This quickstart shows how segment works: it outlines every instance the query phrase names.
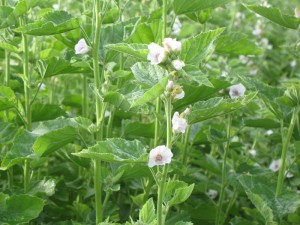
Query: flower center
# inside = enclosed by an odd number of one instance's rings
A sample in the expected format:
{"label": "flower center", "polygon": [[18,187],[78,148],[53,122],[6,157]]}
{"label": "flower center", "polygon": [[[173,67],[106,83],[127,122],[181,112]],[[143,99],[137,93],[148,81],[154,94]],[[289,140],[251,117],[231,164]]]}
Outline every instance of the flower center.
{"label": "flower center", "polygon": [[158,162],[162,161],[163,157],[161,156],[163,155],[157,154],[155,158],[155,161]]}
{"label": "flower center", "polygon": [[233,90],[233,94],[234,96],[238,96],[239,95],[239,91],[237,90]]}

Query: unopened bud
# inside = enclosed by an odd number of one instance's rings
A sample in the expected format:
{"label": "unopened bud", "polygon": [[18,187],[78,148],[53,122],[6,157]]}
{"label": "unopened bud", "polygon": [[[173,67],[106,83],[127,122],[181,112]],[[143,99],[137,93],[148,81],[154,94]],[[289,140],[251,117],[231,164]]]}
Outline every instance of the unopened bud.
{"label": "unopened bud", "polygon": [[191,111],[190,108],[186,108],[183,113],[185,115],[183,116],[188,116],[189,115]]}
{"label": "unopened bud", "polygon": [[174,82],[171,80],[169,80],[166,88],[168,92],[169,90],[170,92],[173,91],[174,86]]}

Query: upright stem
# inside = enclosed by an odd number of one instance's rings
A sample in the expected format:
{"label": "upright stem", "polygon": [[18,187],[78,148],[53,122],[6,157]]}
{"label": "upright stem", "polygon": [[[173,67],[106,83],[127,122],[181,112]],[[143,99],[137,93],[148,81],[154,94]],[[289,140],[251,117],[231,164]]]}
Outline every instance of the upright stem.
{"label": "upright stem", "polygon": [[82,93],[82,108],[83,106],[82,111],[82,116],[87,118],[88,116],[88,101],[87,86],[87,78],[84,74],[83,76]]}
{"label": "upright stem", "polygon": [[6,50],[5,53],[5,85],[8,86],[10,85],[10,52]]}
{"label": "upright stem", "polygon": [[224,197],[226,184],[227,182],[227,174],[226,167],[227,157],[229,150],[230,138],[231,120],[231,115],[230,113],[228,117],[227,130],[227,140],[226,144],[223,158],[222,171],[222,182],[221,187],[220,196],[217,209],[216,218],[215,224],[218,225],[223,223],[221,222],[220,221]]}
{"label": "upright stem", "polygon": [[[24,85],[25,104],[26,124],[26,128],[29,132],[31,129],[31,107],[30,100],[31,92],[30,87],[31,79],[31,75],[29,72],[29,55],[28,44],[27,35],[26,35],[22,33],[22,40],[23,60],[23,65]],[[30,174],[29,161],[25,159],[24,166],[24,190],[25,194],[27,192],[29,188],[30,178]],[[24,18],[20,20],[20,21],[23,26],[24,24],[25,26],[26,22]]]}
{"label": "upright stem", "polygon": [[167,0],[163,0],[163,23],[162,36],[162,40],[166,37],[167,23]]}
{"label": "upright stem", "polygon": [[187,155],[188,156],[187,152],[189,141],[190,132],[191,126],[188,126],[186,132],[184,139],[184,146],[183,161],[183,165],[185,166],[187,162],[187,157],[188,159]]}
{"label": "upright stem", "polygon": [[[165,164],[163,170],[162,178],[160,182],[159,181],[158,191],[157,210],[157,224],[160,225],[164,225],[165,216],[163,214],[163,203],[164,189],[167,177],[168,169],[169,164]],[[167,124],[167,142],[166,147],[170,149],[171,149],[172,145],[172,136],[171,117],[171,100],[169,97],[165,102],[165,112]]]}
{"label": "upright stem", "polygon": [[[101,12],[100,8],[100,4],[101,0],[94,0],[94,19],[93,23],[95,32],[93,42],[93,62],[94,76],[94,80],[97,90],[100,91],[101,80],[101,76],[99,66],[99,51],[100,39],[101,21],[101,17],[99,13]],[[102,178],[101,169],[101,160],[94,160],[94,182],[95,196],[96,220],[96,224],[102,222],[103,211],[102,198],[102,187],[101,176]],[[102,125],[103,121],[102,114],[102,104],[99,98],[96,95],[96,124],[99,130],[97,134],[97,140],[102,140]]]}
{"label": "upright stem", "polygon": [[291,139],[295,124],[297,120],[299,109],[299,107],[295,107],[297,108],[294,108],[291,120],[286,138],[284,138],[285,134],[282,133],[283,137],[282,138],[283,142],[283,146],[281,158],[281,164],[278,177],[276,192],[276,196],[280,195],[281,194],[283,185],[285,172],[286,162],[286,157],[289,144]]}

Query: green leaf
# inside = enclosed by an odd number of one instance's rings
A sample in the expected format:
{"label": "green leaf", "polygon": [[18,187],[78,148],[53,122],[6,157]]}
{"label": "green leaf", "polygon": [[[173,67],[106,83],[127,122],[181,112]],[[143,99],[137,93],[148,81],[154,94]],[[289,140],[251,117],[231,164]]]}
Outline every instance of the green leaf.
{"label": "green leaf", "polygon": [[182,44],[182,51],[180,57],[180,59],[184,61],[186,65],[187,64],[192,64],[197,65],[209,55],[213,50],[213,43],[216,39],[225,29],[226,28],[221,28],[217,29],[202,33],[194,37],[185,40]]}
{"label": "green leaf", "polygon": [[149,89],[148,89],[145,91],[144,91],[133,93],[133,97],[130,99],[131,103],[131,107],[134,107],[139,106],[152,101],[156,99],[158,97],[164,92],[168,81],[168,77],[165,77],[156,84]]}
{"label": "green leaf", "polygon": [[193,223],[191,222],[186,222],[180,221],[175,224],[176,225],[193,225]]}
{"label": "green leaf", "polygon": [[185,96],[182,100],[176,101],[173,105],[175,110],[179,108],[182,108],[194,103],[200,101],[208,99],[217,94],[221,90],[226,88],[230,86],[230,83],[226,81],[215,79],[210,79],[211,84],[212,82],[213,87],[209,87],[204,85],[200,86],[194,86],[187,84],[182,84],[184,92],[185,92]]}
{"label": "green leaf", "polygon": [[31,159],[36,158],[32,149],[32,146],[38,135],[31,132],[25,131],[27,130],[20,129],[13,142],[13,144],[11,148],[6,154],[3,159],[1,165],[1,170],[6,170],[12,166],[20,163],[27,159]]}
{"label": "green leaf", "polygon": [[143,23],[139,23],[134,32],[130,38],[129,42],[131,43],[135,43],[150,44],[151,42],[155,42],[155,37],[153,32],[152,29],[149,24]]}
{"label": "green leaf", "polygon": [[189,186],[188,185],[187,183],[181,181],[177,181],[172,180],[168,181],[165,187],[165,189],[164,202],[165,202],[170,206],[176,205],[181,203],[187,200],[191,194],[193,190],[194,186],[194,184],[193,184]]}
{"label": "green leaf", "polygon": [[260,15],[270,20],[271,21],[284,27],[297,30],[299,27],[300,23],[300,19],[297,18],[293,16],[287,15],[282,14],[280,10],[276,8],[272,7],[257,6],[253,5],[248,5],[247,8]]}
{"label": "green leaf", "polygon": [[147,61],[148,47],[146,44],[132,44],[122,43],[118,43],[116,44],[109,44],[105,46],[105,47],[121,53],[127,54],[138,59],[138,60]]}
{"label": "green leaf", "polygon": [[280,195],[276,197],[276,179],[267,179],[266,180],[264,176],[242,175],[238,178],[241,184],[245,190],[246,194],[265,219],[267,224],[278,224],[277,222],[284,216],[290,213],[294,213],[300,205],[300,196],[296,193],[291,191],[285,190]]}
{"label": "green leaf", "polygon": [[54,57],[44,61],[45,66],[44,77],[49,77],[57,75],[66,74],[71,74],[76,73],[74,74],[81,73],[86,73],[91,72],[91,70],[88,65],[89,64],[83,63],[79,63],[81,62],[75,63],[70,63],[69,61],[56,57]]}
{"label": "green leaf", "polygon": [[121,94],[118,92],[109,92],[102,97],[104,97],[103,101],[106,102],[107,102],[113,105],[117,108],[119,108],[125,111],[128,111],[130,108],[130,103],[125,96]]}
{"label": "green leaf", "polygon": [[198,85],[203,85],[214,88],[213,87],[213,85],[208,78],[198,67],[191,65],[186,65],[182,71],[184,75],[184,78],[187,80],[193,81],[197,82]]}
{"label": "green leaf", "polygon": [[139,220],[144,223],[149,224],[154,224],[156,223],[156,219],[155,208],[154,203],[152,198],[150,198],[143,206],[139,214]]}
{"label": "green leaf", "polygon": [[230,34],[223,35],[219,37],[216,41],[216,47],[215,51],[218,53],[224,53],[234,55],[258,55],[262,53],[262,51],[252,40],[248,39],[247,35],[240,33],[228,33]]}
{"label": "green leaf", "polygon": [[44,156],[48,155],[53,152],[68,144],[73,142],[82,136],[81,132],[85,132],[89,135],[88,128],[92,123],[88,119],[82,118],[68,119],[60,118],[55,120],[50,121],[40,122],[33,132],[34,132],[40,135],[34,143],[33,147],[32,147],[37,156]]}
{"label": "green leaf", "polygon": [[279,122],[274,120],[275,119],[246,119],[242,122],[244,122],[245,126],[249,127],[264,128],[269,129],[280,128],[280,124]]}
{"label": "green leaf", "polygon": [[207,9],[209,8],[212,9],[219,7],[228,3],[232,1],[233,0],[208,0],[210,1],[202,0],[185,1],[179,0],[174,0],[174,10],[177,15],[194,12],[197,11]]}
{"label": "green leaf", "polygon": [[117,8],[113,8],[111,9],[107,12],[105,13],[105,17],[103,19],[102,23],[104,24],[108,24],[117,22],[120,17],[120,10]]}
{"label": "green leaf", "polygon": [[3,144],[9,143],[12,142],[18,131],[18,128],[13,125],[12,123],[0,122],[0,143]]}
{"label": "green leaf", "polygon": [[0,86],[0,111],[6,110],[12,108],[16,106],[17,102],[16,96],[15,95],[12,89],[8,87],[4,86]]}
{"label": "green leaf", "polygon": [[40,181],[33,184],[31,188],[28,193],[32,195],[34,195],[38,194],[43,193],[48,196],[52,196],[55,192],[55,188],[56,184],[54,179],[52,179],[46,180],[44,179]]}
{"label": "green leaf", "polygon": [[195,104],[192,109],[190,115],[188,116],[188,120],[190,124],[206,120],[212,118],[227,114],[239,109],[245,106],[252,101],[255,97],[257,93],[252,93],[248,95],[246,95],[246,96],[233,99],[228,99],[224,100],[223,98],[214,98],[210,99],[207,101],[200,102]]}
{"label": "green leaf", "polygon": [[44,201],[41,199],[33,196],[25,195],[14,195],[8,198],[7,198],[5,203],[5,207],[0,207],[0,222],[6,224],[14,225],[26,223],[30,222],[33,219],[37,218],[40,213],[43,209],[44,205]]}
{"label": "green leaf", "polygon": [[158,65],[153,65],[148,62],[138,62],[131,67],[131,71],[132,71],[135,77],[140,83],[145,84],[149,86],[152,86],[160,82],[163,78],[168,77],[168,72],[160,66]]}
{"label": "green leaf", "polygon": [[21,52],[18,47],[15,46],[11,44],[3,42],[0,43],[0,48],[10,52],[19,53]]}
{"label": "green leaf", "polygon": [[49,35],[59,34],[62,33],[79,28],[80,27],[80,23],[78,18],[73,18],[71,15],[64,11],[53,11],[55,12],[50,12],[44,15],[42,19],[38,20],[37,20],[33,23],[28,24],[18,28],[14,30],[17,32],[21,32],[27,34],[38,36]]}
{"label": "green leaf", "polygon": [[124,133],[129,136],[135,136],[142,137],[153,138],[154,136],[155,124],[153,123],[147,123],[134,122],[127,124],[125,128]]}
{"label": "green leaf", "polygon": [[146,163],[146,149],[140,141],[136,140],[132,141],[128,141],[123,139],[116,138],[112,138],[105,141],[100,141],[95,145],[86,149],[85,149],[78,153],[73,153],[74,155],[87,158],[96,159],[108,162],[127,162],[131,163],[138,162]]}
{"label": "green leaf", "polygon": [[6,6],[0,6],[0,29],[3,28],[7,28],[5,27],[11,26],[15,24],[17,20],[14,16],[13,13],[13,8]]}
{"label": "green leaf", "polygon": [[33,104],[31,109],[32,111],[32,122],[43,121],[49,120],[53,120],[59,117],[63,116],[67,116],[66,112],[61,108],[58,105],[48,104],[34,103],[36,104]]}

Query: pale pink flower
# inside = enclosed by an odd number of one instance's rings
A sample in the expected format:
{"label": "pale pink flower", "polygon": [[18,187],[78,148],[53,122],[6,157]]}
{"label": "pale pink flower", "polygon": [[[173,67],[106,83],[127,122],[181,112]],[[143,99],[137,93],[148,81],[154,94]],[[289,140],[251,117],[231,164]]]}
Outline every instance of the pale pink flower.
{"label": "pale pink flower", "polygon": [[86,43],[85,39],[80,39],[78,43],[75,46],[75,54],[87,54],[85,53],[89,52],[90,48],[89,47]]}
{"label": "pale pink flower", "polygon": [[243,84],[240,83],[236,85],[233,85],[230,87],[229,94],[232,99],[239,97],[244,96],[244,94],[246,90],[246,89]]}
{"label": "pale pink flower", "polygon": [[150,151],[149,155],[148,166],[151,167],[158,165],[163,165],[168,164],[170,163],[173,156],[173,154],[170,149],[165,146],[166,145],[160,145],[162,146],[158,146]]}
{"label": "pale pink flower", "polygon": [[148,45],[149,52],[147,58],[151,63],[152,64],[159,64],[165,61],[167,58],[166,52],[164,48],[155,43],[152,43]]}
{"label": "pale pink flower", "polygon": [[279,160],[273,160],[269,166],[269,170],[270,168],[273,172],[277,172],[280,168],[281,164],[281,159],[277,159]]}
{"label": "pale pink flower", "polygon": [[173,52],[177,53],[181,52],[182,46],[181,42],[177,41],[176,40],[176,39],[169,38],[165,38],[163,42],[163,44],[165,51],[169,52]]}

